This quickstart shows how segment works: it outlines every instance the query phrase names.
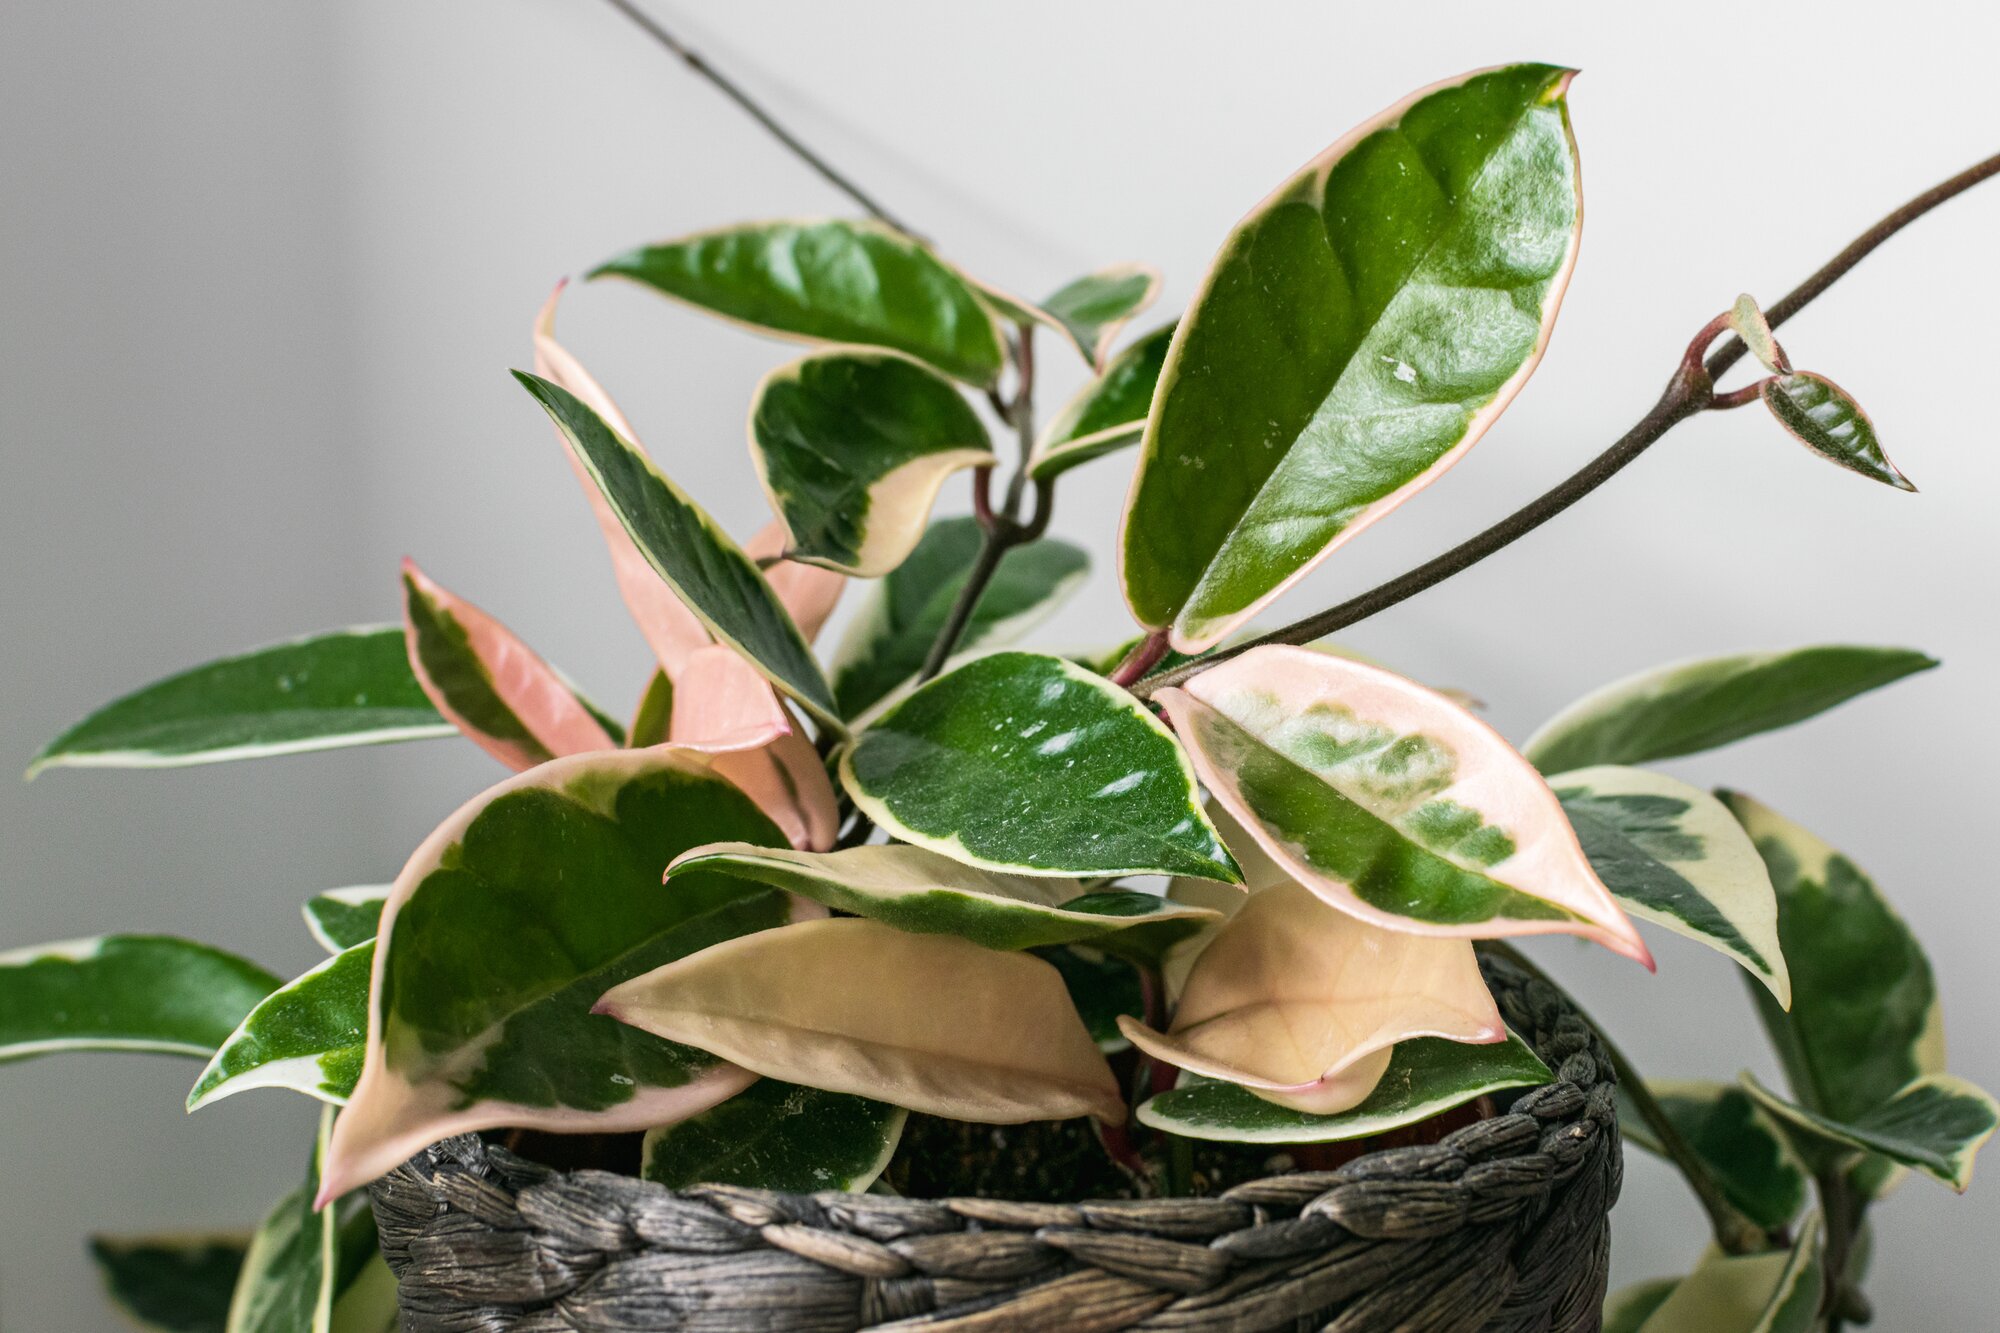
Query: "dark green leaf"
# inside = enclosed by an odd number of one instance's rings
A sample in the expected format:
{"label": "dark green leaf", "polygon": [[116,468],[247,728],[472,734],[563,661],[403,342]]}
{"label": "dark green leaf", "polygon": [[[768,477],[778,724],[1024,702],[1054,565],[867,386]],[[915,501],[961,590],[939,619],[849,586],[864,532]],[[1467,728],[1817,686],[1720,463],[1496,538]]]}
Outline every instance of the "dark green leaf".
{"label": "dark green leaf", "polygon": [[[1718,1083],[1648,1083],[1648,1087],[1666,1114],[1712,1171],[1731,1202],[1753,1221],[1770,1232],[1789,1227],[1806,1203],[1808,1179],[1805,1167],[1778,1126],[1740,1088]],[[1619,1109],[1621,1129],[1628,1140],[1650,1152],[1665,1155],[1661,1143],[1621,1090]]]}
{"label": "dark green leaf", "polygon": [[643,1178],[677,1189],[708,1183],[804,1193],[865,1190],[889,1163],[908,1114],[902,1107],[764,1078],[729,1100],[688,1120],[648,1132],[644,1144]]}
{"label": "dark green leaf", "polygon": [[189,1111],[255,1087],[284,1087],[333,1104],[345,1104],[358,1079],[366,1046],[369,994],[375,947],[372,938],[338,953],[263,999],[219,1049],[187,1097]]}
{"label": "dark green leaf", "polygon": [[1930,1074],[1913,1081],[1888,1101],[1848,1121],[1838,1121],[1796,1105],[1767,1090],[1746,1074],[1742,1082],[1760,1106],[1784,1122],[1786,1131],[1810,1150],[1836,1158],[1870,1153],[1919,1170],[1961,1192],[1969,1186],[1977,1153],[2000,1124],[2000,1108],[1989,1094],[1971,1083],[1943,1074]]}
{"label": "dark green leaf", "polygon": [[1871,420],[1846,392],[1823,376],[1808,371],[1774,376],[1763,383],[1760,393],[1764,402],[1784,428],[1813,452],[1849,470],[1904,491],[1914,492],[1916,488],[1884,454]]}
{"label": "dark green leaf", "polygon": [[1030,476],[1040,481],[1052,478],[1076,466],[1139,441],[1177,323],[1170,323],[1138,339],[1119,354],[1061,410],[1039,439],[1029,465]]}
{"label": "dark green leaf", "polygon": [[1161,283],[1161,273],[1148,265],[1125,263],[1098,270],[1075,279],[1044,300],[1040,308],[1068,336],[1094,369],[1100,368],[1119,330],[1155,300]]}
{"label": "dark green leaf", "polygon": [[1120,1015],[1142,1020],[1145,1016],[1141,976],[1134,964],[1092,948],[1081,949],[1059,946],[1035,952],[1054,966],[1061,975],[1072,1002],[1091,1035],[1103,1052],[1113,1053],[1127,1049],[1131,1044],[1118,1027]]}
{"label": "dark green leaf", "polygon": [[250,1010],[280,984],[278,978],[241,958],[207,946],[165,936],[111,935],[42,946],[0,954],[0,1063],[61,1051],[118,1050],[166,1053],[207,1058],[227,1039]]}
{"label": "dark green leaf", "polygon": [[244,1260],[246,1242],[239,1238],[159,1236],[126,1238],[99,1236],[91,1239],[89,1250],[103,1278],[111,1300],[139,1326],[162,1333],[225,1333],[231,1295]]}
{"label": "dark green leaf", "polygon": [[644,748],[666,742],[670,731],[674,692],[673,682],[664,670],[655,670],[649,681],[630,728],[629,744],[633,748]]}
{"label": "dark green leaf", "polygon": [[330,953],[337,953],[374,938],[377,934],[384,901],[390,890],[389,885],[368,885],[331,890],[315,896],[304,905],[303,911],[310,934]]}

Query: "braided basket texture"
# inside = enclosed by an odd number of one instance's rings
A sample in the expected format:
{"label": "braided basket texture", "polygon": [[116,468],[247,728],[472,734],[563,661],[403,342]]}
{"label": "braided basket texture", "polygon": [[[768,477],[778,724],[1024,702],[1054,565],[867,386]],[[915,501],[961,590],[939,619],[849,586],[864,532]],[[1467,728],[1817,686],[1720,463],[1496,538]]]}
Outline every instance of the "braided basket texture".
{"label": "braided basket texture", "polygon": [[1608,1266],[1608,1213],[1620,1190],[1622,1163],[1609,1066],[1594,1035],[1548,986],[1490,958],[1484,964],[1503,1013],[1558,1074],[1499,1114],[1428,1145],[1375,1152],[1328,1172],[1301,1172],[1248,1182],[1213,1198],[1130,1199],[1062,1204],[841,1194],[796,1195],[715,1185],[676,1191],[605,1171],[558,1173],[466,1136],[437,1144],[372,1187],[384,1252],[398,1278],[405,1333],[842,1333],[923,1330],[933,1333],[1087,1333],[1119,1329],[1360,1333],[1568,1333],[1598,1329]]}

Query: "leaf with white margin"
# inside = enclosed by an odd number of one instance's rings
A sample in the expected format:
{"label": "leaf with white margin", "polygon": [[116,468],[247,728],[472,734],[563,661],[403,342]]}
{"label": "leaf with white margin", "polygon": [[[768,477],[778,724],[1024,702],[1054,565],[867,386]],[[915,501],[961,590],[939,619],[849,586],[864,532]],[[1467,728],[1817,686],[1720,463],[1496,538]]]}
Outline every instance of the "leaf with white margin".
{"label": "leaf with white margin", "polygon": [[1029,476],[1036,480],[1050,480],[1075,466],[1139,442],[1177,323],[1170,323],[1139,338],[1113,358],[1100,374],[1068,401],[1039,437],[1029,463]]}
{"label": "leaf with white margin", "polygon": [[136,1325],[163,1333],[224,1333],[229,1304],[245,1255],[248,1238],[237,1236],[196,1236],[166,1235],[130,1237],[92,1236],[89,1252],[103,1279],[109,1299]]}
{"label": "leaf with white margin", "polygon": [[644,246],[606,261],[588,276],[624,278],[737,323],[788,338],[887,347],[917,357],[949,375],[982,388],[994,384],[1006,358],[999,331],[970,283],[921,243],[871,220],[787,220],[741,224]]}
{"label": "leaf with white margin", "polygon": [[1777,932],[1777,905],[1768,872],[1753,843],[1729,810],[1710,794],[1671,778],[1634,768],[1605,765],[1558,774],[1548,778],[1596,874],[1630,914],[1707,945],[1733,959],[1764,984],[1782,1008],[1790,1005],[1790,980]]}
{"label": "leaf with white margin", "polygon": [[[877,584],[868,603],[850,623],[834,659],[833,685],[843,713],[852,720],[860,717],[919,673],[931,645],[939,635],[975,562],[983,536],[975,518],[955,517],[934,521],[906,560]],[[960,641],[959,656],[1007,643],[1047,617],[1085,581],[1090,557],[1079,547],[1049,538],[1008,549],[981,595]]]}
{"label": "leaf with white margin", "polygon": [[379,1247],[368,1198],[361,1194],[325,1200],[330,1205],[316,1209],[315,1198],[321,1195],[330,1127],[337,1112],[330,1106],[323,1111],[313,1156],[304,1185],[281,1199],[251,1238],[229,1309],[225,1333],[347,1333],[333,1322],[336,1301],[364,1270]]}
{"label": "leaf with white margin", "polygon": [[1154,1096],[1136,1109],[1136,1120],[1150,1127],[1189,1138],[1236,1142],[1285,1144],[1339,1141],[1374,1136],[1422,1122],[1492,1092],[1547,1083],[1551,1072],[1519,1037],[1509,1034],[1504,1042],[1474,1045],[1424,1036],[1396,1043],[1379,1081],[1359,1104],[1334,1114],[1316,1115],[1267,1100],[1245,1086],[1186,1074],[1175,1089]]}
{"label": "leaf with white margin", "polygon": [[984,424],[958,389],[914,359],[893,352],[837,349],[808,355],[769,372],[756,388],[749,423],[752,454],[765,493],[786,529],[785,557],[860,577],[879,577],[899,565],[920,539],[940,488],[953,472],[996,462]]}
{"label": "leaf with white margin", "polygon": [[1142,627],[1169,630],[1175,649],[1197,653],[1224,638],[1338,548],[1442,475],[1481,437],[1531,375],[1543,353],[1576,256],[1582,217],[1579,174],[1565,97],[1573,71],[1526,63],[1477,72],[1418,91],[1339,139],[1258,205],[1228,236],[1182,319],[1163,366],[1121,535],[1121,574],[1127,603]]}
{"label": "leaf with white margin", "polygon": [[1076,1012],[1056,969],[1030,954],[990,950],[950,936],[911,934],[873,920],[847,918],[809,921],[724,942],[620,985],[605,994],[597,1009],[649,1032],[708,1051],[770,1078],[882,1100],[915,1111],[981,1123],[1014,1123],[1092,1115],[1110,1125],[1122,1123],[1127,1112],[1115,1077]]}
{"label": "leaf with white margin", "polygon": [[1523,752],[1545,774],[1603,764],[1639,764],[1697,753],[1803,721],[1857,696],[1938,665],[1938,660],[1916,650],[1888,647],[1828,645],[1784,651],[1733,655],[1669,664],[1612,683],[1575,702],[1544,724],[1523,746]]}
{"label": "leaf with white margin", "polygon": [[[1738,1086],[1700,1081],[1677,1082],[1650,1080],[1645,1085],[1665,1114],[1711,1171],[1731,1203],[1760,1226],[1773,1232],[1789,1227],[1806,1203],[1810,1174],[1779,1125]],[[1626,1140],[1662,1158],[1666,1150],[1621,1087],[1619,1097],[1620,1128]]]}
{"label": "leaf with white margin", "polygon": [[1468,941],[1382,929],[1328,905],[1302,885],[1285,883],[1252,895],[1195,961],[1165,1036],[1136,1020],[1120,1019],[1120,1028],[1135,1045],[1158,1059],[1197,1074],[1243,1086],[1260,1098],[1315,1115],[1332,1115],[1360,1105],[1378,1085],[1390,1064],[1394,1045],[1412,1037],[1432,1036],[1470,1044],[1498,1043],[1508,1035]]}
{"label": "leaf with white margin", "polygon": [[1763,402],[1786,431],[1814,453],[1846,469],[1905,492],[1915,492],[1917,488],[1885,454],[1871,419],[1850,394],[1825,376],[1814,372],[1793,372],[1765,380],[1758,389]]}
{"label": "leaf with white margin", "polygon": [[1811,1333],[1817,1326],[1823,1287],[1820,1216],[1813,1214],[1802,1224],[1790,1251],[1733,1257],[1712,1247],[1693,1272],[1681,1280],[1639,1327],[1640,1333]]}
{"label": "leaf with white margin", "polygon": [[1379,926],[1429,935],[1486,938],[1557,932],[1580,934],[1650,966],[1652,962],[1640,935],[1592,870],[1557,798],[1536,771],[1485,723],[1438,694],[1381,668],[1301,648],[1273,645],[1251,650],[1157,694],[1205,785],[1289,875],[1340,909]]}
{"label": "leaf with white margin", "polygon": [[363,885],[330,890],[317,895],[304,904],[302,910],[309,931],[317,942],[330,953],[338,953],[376,937],[383,905],[390,891],[389,885]]}
{"label": "leaf with white margin", "polygon": [[660,885],[666,865],[690,847],[724,838],[781,843],[776,826],[699,751],[671,747],[570,756],[513,777],[468,802],[420,845],[396,881],[383,913],[374,971],[367,1054],[361,1077],[335,1132],[327,1187],[337,1193],[370,1180],[440,1137],[498,1126],[612,1132],[642,1130],[693,1114],[741,1090],[752,1077],[705,1054],[630,1030],[590,1013],[597,996],[620,981],[740,933],[766,929],[823,910],[771,891],[714,877],[686,877],[669,892]]}
{"label": "leaf with white margin", "polygon": [[842,753],[839,777],[858,808],[895,837],[976,867],[1005,873],[1073,877],[1162,873],[1237,881],[1237,869],[1196,800],[1193,771],[1170,733],[1130,693],[1057,656],[1006,651],[976,659],[921,686],[881,713]]}
{"label": "leaf with white margin", "polygon": [[0,953],[0,1063],[65,1051],[122,1050],[209,1058],[259,1001],[280,985],[279,979],[256,965],[221,950],[170,936],[106,935]]}
{"label": "leaf with white margin", "polygon": [[800,629],[758,569],[701,508],[670,482],[636,446],[618,434],[586,403],[557,384],[520,372],[513,373],[556,423],[648,562],[716,639],[737,649],[767,678],[836,730],[842,727],[830,689]]}
{"label": "leaf with white margin", "polygon": [[467,737],[503,764],[517,772],[562,755],[617,748],[619,743],[561,676],[500,621],[432,581],[409,559],[402,566],[406,640],[412,671],[435,707]]}
{"label": "leaf with white margin", "polygon": [[1969,1187],[1977,1153],[2000,1125],[2000,1108],[1991,1095],[1967,1081],[1947,1074],[1928,1074],[1913,1081],[1885,1102],[1848,1121],[1837,1121],[1790,1102],[1766,1089],[1746,1072],[1741,1083],[1761,1107],[1784,1122],[1788,1133],[1809,1150],[1838,1157],[1871,1153],[1919,1170],[1962,1193]]}
{"label": "leaf with white margin", "polygon": [[1039,322],[1059,332],[1097,373],[1103,373],[1107,355],[1120,330],[1155,301],[1161,285],[1161,273],[1151,265],[1126,262],[1098,269],[1072,280],[1035,306],[980,283],[979,292],[1005,316],[1017,323]]}
{"label": "leaf with white margin", "polygon": [[840,912],[873,919],[912,933],[951,934],[992,949],[1014,950],[1085,941],[1111,946],[1105,937],[1133,927],[1179,922],[1191,930],[1220,916],[1205,909],[1176,904],[1154,894],[1117,890],[1088,891],[1080,882],[984,871],[919,847],[901,843],[813,853],[727,843],[695,848],[668,868],[669,884],[678,876],[713,871],[787,890]]}
{"label": "leaf with white margin", "polygon": [[291,640],[199,666],[153,683],[100,708],[50,741],[35,757],[26,774],[30,780],[49,767],[159,768],[184,766],[455,735],[455,728],[438,714],[412,674],[404,652],[403,632],[399,626],[364,626]]}
{"label": "leaf with white margin", "polygon": [[371,939],[336,954],[262,1000],[217,1051],[187,1097],[189,1112],[252,1087],[283,1087],[334,1105],[345,1105],[360,1073],[366,1046],[369,992],[376,943]]}
{"label": "leaf with white margin", "polygon": [[762,1078],[743,1092],[698,1116],[647,1132],[643,1145],[642,1178],[677,1190],[700,1184],[721,1184],[801,1193],[866,1191],[886,1167],[897,1148],[908,1113],[902,1108],[871,1099]]}

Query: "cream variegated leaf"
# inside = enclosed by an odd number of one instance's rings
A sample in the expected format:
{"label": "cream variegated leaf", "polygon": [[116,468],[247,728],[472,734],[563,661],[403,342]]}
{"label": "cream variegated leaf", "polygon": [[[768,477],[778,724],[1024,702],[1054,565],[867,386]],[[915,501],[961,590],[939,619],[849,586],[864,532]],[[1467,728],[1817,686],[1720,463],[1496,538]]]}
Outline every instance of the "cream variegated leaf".
{"label": "cream variegated leaf", "polygon": [[329,890],[315,896],[302,906],[302,912],[311,935],[330,955],[376,938],[382,907],[390,891],[390,885],[358,885]]}
{"label": "cream variegated leaf", "polygon": [[263,999],[216,1052],[186,1100],[189,1112],[251,1088],[282,1087],[334,1105],[345,1105],[359,1075],[365,1050],[369,992],[375,948],[372,938],[334,955]]}
{"label": "cream variegated leaf", "polygon": [[1799,1228],[1791,1249],[1737,1257],[1712,1248],[1693,1272],[1679,1281],[1638,1327],[1640,1333],[1810,1333],[1818,1327],[1823,1281],[1822,1220],[1814,1213]]}

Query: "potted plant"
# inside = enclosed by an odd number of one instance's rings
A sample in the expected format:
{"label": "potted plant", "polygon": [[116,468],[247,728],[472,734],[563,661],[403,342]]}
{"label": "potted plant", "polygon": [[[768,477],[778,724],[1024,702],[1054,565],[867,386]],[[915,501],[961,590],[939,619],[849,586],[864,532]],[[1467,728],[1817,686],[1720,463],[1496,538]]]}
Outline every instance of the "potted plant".
{"label": "potted plant", "polygon": [[[809,347],[756,386],[747,437],[774,519],[739,545],[643,451],[638,432],[555,334],[560,285],[535,322],[525,393],[556,426],[657,666],[627,724],[605,713],[491,615],[405,563],[401,625],[316,635],[196,668],[109,704],[49,743],[32,767],[177,765],[461,734],[513,771],[439,825],[390,885],[325,893],[304,908],[328,959],[290,982],[219,950],[164,936],[102,936],[0,956],[0,1060],[89,1048],[176,1052],[204,1059],[188,1107],[271,1086],[327,1104],[304,1178],[244,1246],[98,1243],[114,1292],[158,1327],[250,1330],[1039,1328],[1833,1330],[1869,1317],[1861,1287],[1870,1204],[1911,1171],[1962,1189],[1997,1116],[1992,1098],[1944,1071],[1935,989],[1921,949],[1862,870],[1766,804],[1644,768],[1799,721],[1936,663],[1909,649],[1825,645],[1678,664],[1606,687],[1512,746],[1465,700],[1349,654],[1328,637],[1466,567],[1560,513],[1690,416],[1759,403],[1813,453],[1896,489],[1911,489],[1846,391],[1792,362],[1772,331],[1900,227],[1999,169],[1996,157],[1906,204],[1768,311],[1746,296],[1695,333],[1656,405],[1598,460],[1520,512],[1381,588],[1265,632],[1250,628],[1307,571],[1451,467],[1520,391],[1546,347],[1576,255],[1582,211],[1564,68],[1523,63],[1427,86],[1341,137],[1244,216],[1179,319],[1122,337],[1156,295],[1156,273],[1116,264],[1032,303],[964,273],[814,158],[873,218],[751,223],[640,247],[593,270]],[[1651,1084],[1511,939],[1569,933],[1651,966],[1638,921],[1706,943],[1739,963],[1789,1083]],[[1133,630],[1087,653],[1006,647],[1087,573],[1084,552],[1048,535],[1063,473],[1104,458],[1134,467],[1117,553]],[[1714,1249],[1688,1276],[1605,1297],[1622,1131],[1681,1170],[1714,1224]],[[1037,428],[1036,356],[1080,354],[1093,378]],[[835,651],[814,644],[850,581],[871,585]],[[941,487],[969,474],[973,517],[933,518]],[[1739,389],[1717,384],[1746,355],[1760,366]]]}

